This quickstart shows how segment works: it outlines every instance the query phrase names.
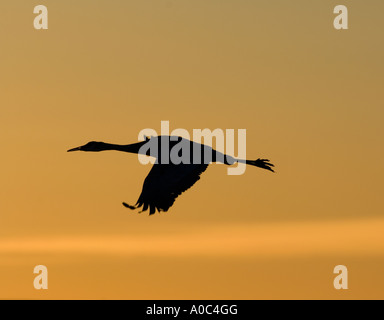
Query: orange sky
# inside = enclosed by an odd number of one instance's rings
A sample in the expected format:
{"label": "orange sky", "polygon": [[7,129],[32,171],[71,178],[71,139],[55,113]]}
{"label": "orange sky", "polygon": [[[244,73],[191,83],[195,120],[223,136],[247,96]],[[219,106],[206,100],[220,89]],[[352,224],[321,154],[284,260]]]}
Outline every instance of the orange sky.
{"label": "orange sky", "polygon": [[[256,1],[238,0],[120,1],[113,4],[107,1],[43,1],[49,12],[49,31],[38,31],[33,28],[33,3],[4,1],[0,4],[1,26],[0,75],[1,134],[2,158],[0,190],[0,298],[40,298],[195,299],[384,298],[383,176],[383,125],[384,41],[382,37],[384,4],[380,1],[348,0],[350,30],[336,31],[332,26],[335,1]],[[249,159],[267,157],[276,165],[276,175],[250,166],[243,176],[228,176],[225,166],[212,165],[193,188],[179,198],[169,212],[149,217],[123,208],[121,202],[135,203],[140,193],[143,181],[150,168],[139,163],[136,156],[117,152],[67,154],[66,150],[93,140],[124,144],[135,142],[141,129],[152,128],[159,132],[161,120],[169,120],[171,129],[247,129],[247,154]],[[333,267],[340,264],[347,265],[350,276],[350,290],[342,292],[333,289]],[[50,288],[45,292],[33,289],[33,267],[41,264],[48,266]]]}

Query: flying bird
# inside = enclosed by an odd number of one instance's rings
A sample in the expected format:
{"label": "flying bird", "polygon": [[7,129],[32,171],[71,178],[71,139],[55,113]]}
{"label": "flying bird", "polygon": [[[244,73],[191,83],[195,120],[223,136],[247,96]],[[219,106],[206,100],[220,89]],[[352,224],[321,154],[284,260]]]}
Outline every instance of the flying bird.
{"label": "flying bird", "polygon": [[89,152],[96,152],[112,150],[149,156],[156,158],[155,163],[144,181],[143,188],[138,200],[134,206],[128,204],[124,202],[125,207],[133,210],[142,207],[142,212],[149,210],[149,215],[155,214],[156,210],[159,212],[167,212],[174,203],[177,197],[190,188],[200,179],[200,175],[205,171],[210,163],[220,162],[228,165],[232,165],[236,163],[243,163],[254,166],[274,172],[274,165],[270,163],[268,159],[249,160],[237,159],[215,150],[211,147],[191,141],[181,137],[169,136],[159,136],[144,139],[145,141],[127,145],[119,145],[92,141],[83,146],[68,150],[68,152],[80,151]]}

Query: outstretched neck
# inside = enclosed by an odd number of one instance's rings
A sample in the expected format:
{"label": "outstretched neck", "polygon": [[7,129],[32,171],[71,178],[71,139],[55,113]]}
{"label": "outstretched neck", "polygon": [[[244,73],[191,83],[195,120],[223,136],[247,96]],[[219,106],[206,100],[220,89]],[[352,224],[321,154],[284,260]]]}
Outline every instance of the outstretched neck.
{"label": "outstretched neck", "polygon": [[136,144],[122,145],[114,144],[104,143],[104,147],[103,150],[112,150],[119,151],[123,152],[134,153],[138,154],[140,149],[145,142],[144,140],[143,142],[135,143]]}

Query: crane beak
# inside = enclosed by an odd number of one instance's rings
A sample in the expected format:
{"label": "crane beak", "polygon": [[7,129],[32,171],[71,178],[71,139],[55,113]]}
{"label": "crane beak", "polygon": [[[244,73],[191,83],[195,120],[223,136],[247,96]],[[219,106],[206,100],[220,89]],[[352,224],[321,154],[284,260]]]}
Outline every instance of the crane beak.
{"label": "crane beak", "polygon": [[78,148],[74,148],[67,151],[68,152],[80,151],[81,149],[81,147],[76,147]]}

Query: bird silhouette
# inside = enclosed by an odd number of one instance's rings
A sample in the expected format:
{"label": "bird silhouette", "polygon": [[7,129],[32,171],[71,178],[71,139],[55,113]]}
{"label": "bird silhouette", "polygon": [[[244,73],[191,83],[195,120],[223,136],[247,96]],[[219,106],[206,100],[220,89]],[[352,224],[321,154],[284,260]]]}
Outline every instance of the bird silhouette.
{"label": "bird silhouette", "polygon": [[[232,165],[236,163],[243,163],[254,166],[274,172],[272,168],[274,165],[270,163],[268,159],[246,160],[234,158],[215,150],[209,146],[191,141],[181,137],[169,136],[159,136],[144,139],[145,141],[127,145],[119,145],[92,141],[83,146],[68,150],[68,152],[80,151],[91,152],[96,152],[112,150],[155,157],[156,161],[144,181],[142,191],[135,205],[133,206],[123,202],[123,205],[127,208],[132,209],[142,208],[141,212],[149,210],[149,215],[155,214],[156,210],[159,212],[166,212],[174,203],[177,197],[190,188],[200,179],[200,175],[205,171],[210,163],[219,162],[228,165]],[[174,148],[176,145],[183,146],[178,148]]]}

